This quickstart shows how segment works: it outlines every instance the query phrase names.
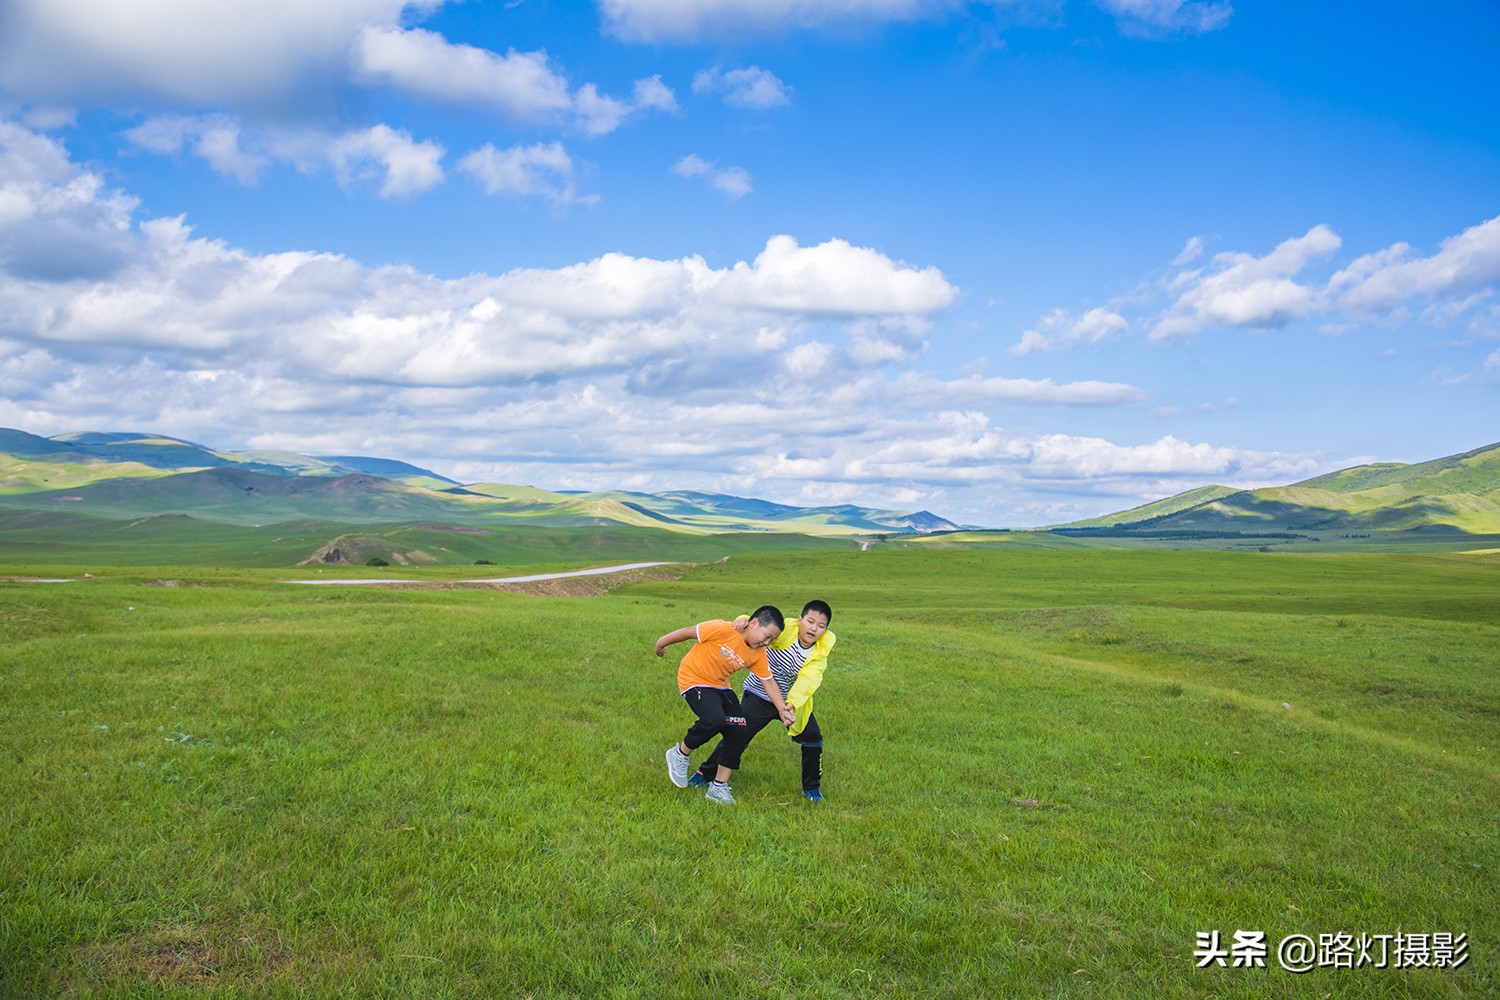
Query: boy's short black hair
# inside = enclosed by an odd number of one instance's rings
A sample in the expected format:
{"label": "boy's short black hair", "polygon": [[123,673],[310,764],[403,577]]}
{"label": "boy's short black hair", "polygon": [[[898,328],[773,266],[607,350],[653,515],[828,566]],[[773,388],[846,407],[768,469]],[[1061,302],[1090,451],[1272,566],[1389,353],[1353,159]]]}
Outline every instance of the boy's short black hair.
{"label": "boy's short black hair", "polygon": [[810,612],[818,612],[825,616],[826,620],[831,624],[832,616],[832,611],[830,606],[824,601],[815,599],[807,602],[802,609],[800,616],[804,616]]}
{"label": "boy's short black hair", "polygon": [[751,620],[758,620],[762,625],[773,626],[779,630],[784,630],[785,624],[784,616],[780,609],[771,605],[763,605],[750,615]]}

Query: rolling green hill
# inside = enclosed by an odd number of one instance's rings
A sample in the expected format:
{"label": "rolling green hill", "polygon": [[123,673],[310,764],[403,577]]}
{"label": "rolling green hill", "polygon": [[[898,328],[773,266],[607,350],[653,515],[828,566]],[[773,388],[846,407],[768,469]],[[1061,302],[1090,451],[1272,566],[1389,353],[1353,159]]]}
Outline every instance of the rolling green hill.
{"label": "rolling green hill", "polygon": [[[930,513],[876,510],[849,505],[802,508],[722,494],[682,491],[658,494],[613,491],[569,493],[498,483],[465,485],[404,462],[359,456],[309,456],[273,450],[227,452],[160,435],[92,431],[45,438],[22,431],[0,429],[0,508],[58,513],[132,523],[160,515],[184,515],[199,522],[256,527],[299,521],[360,525],[409,525],[414,523],[481,528],[522,525],[553,528],[639,527],[699,536],[734,532],[828,537],[957,529],[954,524]],[[337,535],[320,547],[357,552],[383,544],[339,545]],[[401,561],[420,549],[393,545],[388,551]]]}
{"label": "rolling green hill", "polygon": [[[18,430],[0,428],[0,513],[0,540],[19,543],[22,512],[88,519],[90,524],[138,526],[163,515],[181,515],[189,535],[208,538],[216,525],[251,528],[317,525],[288,546],[302,560],[333,549],[418,564],[429,549],[440,550],[439,561],[488,556],[489,547],[464,532],[618,528],[697,537],[731,534],[838,539],[901,538],[927,545],[1031,547],[1129,545],[1269,546],[1374,539],[1370,544],[1482,548],[1500,546],[1500,443],[1414,465],[1373,463],[1284,486],[1245,490],[1209,485],[1114,514],[1030,532],[972,531],[926,511],[901,512],[842,505],[799,507],[717,493],[680,490],[652,494],[621,490],[563,492],[503,483],[461,484],[406,462],[359,456],[310,456],[271,450],[228,452],[157,434],[89,432],[43,437]],[[404,535],[446,530],[448,545]]]}
{"label": "rolling green hill", "polygon": [[308,456],[276,450],[223,451],[169,436],[128,432],[75,432],[47,438],[14,429],[0,428],[0,456],[32,459],[60,465],[83,464],[90,466],[93,476],[78,483],[130,474],[111,470],[142,467],[173,472],[198,471],[229,466],[274,475],[341,476],[362,472],[398,482],[441,488],[458,485],[453,480],[403,462],[360,456]]}
{"label": "rolling green hill", "polygon": [[1419,464],[1380,464],[1355,467],[1286,486],[1237,491],[1221,486],[1205,487],[1116,514],[1054,527],[1054,531],[1076,533],[1108,533],[1137,536],[1200,533],[1292,533],[1353,534],[1373,532],[1413,532],[1500,535],[1500,443]]}

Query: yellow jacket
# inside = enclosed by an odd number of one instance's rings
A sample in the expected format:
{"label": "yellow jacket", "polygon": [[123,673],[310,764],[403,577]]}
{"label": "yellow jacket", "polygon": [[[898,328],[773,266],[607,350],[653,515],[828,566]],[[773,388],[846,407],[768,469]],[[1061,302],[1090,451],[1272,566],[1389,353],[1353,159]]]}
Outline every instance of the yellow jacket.
{"label": "yellow jacket", "polygon": [[[786,730],[789,737],[800,735],[812,714],[812,696],[821,684],[831,650],[837,641],[833,631],[825,631],[807,652],[806,657],[788,693],[786,701],[796,711],[796,721]],[[785,627],[779,636],[770,643],[771,648],[785,649],[798,640],[797,618],[787,618]]]}

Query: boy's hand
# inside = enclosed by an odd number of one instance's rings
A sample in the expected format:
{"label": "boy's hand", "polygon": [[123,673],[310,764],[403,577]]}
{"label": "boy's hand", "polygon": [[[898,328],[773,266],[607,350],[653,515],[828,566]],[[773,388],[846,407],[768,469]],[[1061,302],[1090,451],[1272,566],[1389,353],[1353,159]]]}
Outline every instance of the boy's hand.
{"label": "boy's hand", "polygon": [[790,726],[796,722],[796,710],[788,704],[779,711],[780,718],[784,725]]}

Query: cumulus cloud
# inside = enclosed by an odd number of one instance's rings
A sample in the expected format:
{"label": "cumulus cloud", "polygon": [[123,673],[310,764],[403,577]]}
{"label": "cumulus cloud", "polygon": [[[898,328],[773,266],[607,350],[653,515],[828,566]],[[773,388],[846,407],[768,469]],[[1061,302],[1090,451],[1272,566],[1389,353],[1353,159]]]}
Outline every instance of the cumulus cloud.
{"label": "cumulus cloud", "polygon": [[330,167],[341,186],[351,187],[370,177],[379,177],[381,198],[403,197],[421,193],[442,182],[445,176],[441,163],[447,151],[437,142],[416,140],[408,133],[383,124],[334,134],[302,130],[278,130],[255,135],[248,134],[235,119],[225,115],[203,116],[165,116],[151,119],[125,132],[125,137],[143,149],[166,155],[187,151],[206,160],[215,171],[245,184],[256,184],[264,170],[273,163],[288,163],[307,173]]}
{"label": "cumulus cloud", "polygon": [[1307,315],[1319,307],[1319,291],[1294,280],[1310,263],[1328,256],[1341,246],[1341,239],[1326,226],[1316,226],[1300,237],[1286,240],[1262,258],[1242,253],[1217,254],[1210,269],[1179,274],[1176,284],[1177,301],[1155,325],[1150,339],[1159,341],[1190,336],[1212,325],[1276,328]]}
{"label": "cumulus cloud", "polygon": [[[1463,349],[1500,336],[1500,307],[1494,306],[1500,287],[1500,217],[1477,224],[1442,241],[1436,253],[1421,254],[1404,242],[1341,262],[1336,259],[1343,240],[1327,226],[1317,225],[1261,256],[1240,252],[1221,253],[1197,268],[1203,247],[1201,237],[1190,238],[1166,273],[1138,283],[1134,291],[1081,314],[1056,308],[1023,333],[1007,351],[1013,358],[1092,345],[1144,329],[1155,344],[1180,343],[1208,329],[1280,330],[1301,322],[1325,335],[1348,335],[1375,325],[1388,332],[1402,327],[1461,332],[1462,340],[1443,342],[1444,349]],[[1439,377],[1447,385],[1476,380],[1484,363],[1474,356],[1465,363],[1444,369]],[[1213,404],[1181,405],[1171,402],[1152,411],[1164,417],[1213,410]]]}
{"label": "cumulus cloud", "polygon": [[568,82],[552,70],[545,52],[518,53],[513,49],[503,55],[470,46],[452,44],[438,34],[427,30],[368,26],[359,31],[351,60],[358,81],[388,84],[431,99],[491,108],[523,118],[539,118],[571,107]]}
{"label": "cumulus cloud", "polygon": [[[1363,312],[1387,310],[1397,307],[1412,299],[1462,296],[1500,281],[1500,216],[1472,227],[1457,235],[1444,240],[1438,252],[1428,257],[1412,257],[1412,247],[1403,243],[1360,257],[1332,277],[1327,288],[1343,307]],[[1465,302],[1472,303],[1479,301],[1471,296]]]}
{"label": "cumulus cloud", "polygon": [[[338,372],[352,378],[417,385],[464,385],[606,368],[626,372],[645,361],[721,341],[736,346],[755,339],[766,324],[786,330],[826,317],[847,322],[874,317],[922,316],[945,308],[957,292],[935,268],[915,268],[837,239],[805,248],[787,236],[772,237],[755,260],[715,269],[696,256],[662,261],[611,253],[571,267],[442,280],[401,268],[368,269],[337,255],[306,253],[257,255],[195,236],[182,219],[134,221],[134,202],[105,190],[98,177],[71,165],[57,143],[9,124],[0,134],[7,171],[0,216],[13,264],[5,279],[5,336],[34,345],[90,344],[172,350],[211,367],[264,354],[292,368]],[[41,291],[16,278],[29,227],[51,227],[67,217],[118,258],[111,279],[84,284],[60,281]],[[535,190],[538,171],[567,176],[570,161],[559,145],[502,151],[487,148],[464,164],[495,191]],[[391,135],[352,137],[345,152],[350,171],[359,157],[389,155]],[[420,184],[428,161],[421,157],[389,174],[392,185]]]}
{"label": "cumulus cloud", "polygon": [[489,144],[459,160],[459,169],[473,177],[490,195],[542,196],[561,206],[580,200],[576,190],[574,162],[560,142],[513,147],[501,150]]}
{"label": "cumulus cloud", "polygon": [[1054,310],[1035,327],[1024,332],[1020,341],[1008,351],[1012,356],[1022,356],[1051,349],[1097,343],[1111,336],[1123,333],[1129,329],[1129,322],[1112,308],[1099,307],[1090,310],[1080,317],[1075,318],[1064,309]]}
{"label": "cumulus cloud", "polygon": [[722,93],[724,102],[733,107],[761,110],[788,105],[791,99],[786,86],[774,73],[753,66],[724,71],[717,68],[699,71],[695,76],[691,87],[695,93]]}
{"label": "cumulus cloud", "polygon": [[171,116],[155,118],[126,131],[126,138],[142,148],[164,155],[177,154],[185,148],[207,161],[217,173],[231,177],[246,185],[255,184],[271,161],[267,155],[243,147],[241,125],[229,116],[215,115],[205,117]]}
{"label": "cumulus cloud", "polygon": [[[136,204],[73,163],[56,142],[8,122],[0,130],[0,243],[7,251],[0,287],[0,422],[45,431],[135,425],[227,444],[407,456],[463,474],[582,488],[638,483],[642,488],[679,486],[685,469],[696,486],[753,492],[761,487],[830,497],[861,483],[861,501],[930,507],[948,483],[985,484],[1011,475],[1025,444],[989,424],[989,413],[1018,408],[1137,405],[1145,394],[1122,384],[918,375],[904,370],[923,350],[931,318],[951,305],[958,291],[933,267],[914,266],[838,239],[806,246],[787,236],[772,237],[754,258],[716,267],[695,255],[663,260],[612,252],[572,265],[443,279],[405,267],[368,267],[340,255],[305,251],[259,254],[196,235],[183,219],[137,219]],[[108,267],[62,268],[45,281],[26,271],[29,234],[64,221],[110,252]],[[499,170],[498,183],[528,183]]]}
{"label": "cumulus cloud", "polygon": [[[309,103],[325,111],[340,101],[338,90],[349,83],[398,90],[427,101],[483,109],[523,122],[558,124],[598,136],[647,111],[676,112],[676,97],[657,75],[636,81],[629,97],[606,96],[592,83],[574,89],[542,51],[500,53],[452,42],[432,30],[399,26],[403,14],[428,12],[443,0],[332,0],[311,4],[296,0],[220,0],[211,4],[180,0],[147,0],[126,4],[86,0],[9,0],[0,6],[0,89],[30,103],[79,102],[124,109],[164,105],[191,112],[211,108],[258,114],[277,108],[281,119],[295,118]],[[243,150],[232,127],[198,130],[190,139],[197,153],[210,159],[218,170],[251,184],[266,163]],[[142,143],[173,149],[166,118],[159,118],[155,130],[139,134]]]}
{"label": "cumulus cloud", "polygon": [[[279,447],[318,453],[372,453],[414,460],[469,481],[531,482],[556,488],[717,489],[803,502],[853,502],[913,509],[1024,490],[1154,498],[1214,480],[1230,485],[1292,480],[1325,470],[1317,456],[1265,453],[1168,437],[1142,444],[1010,430],[995,423],[998,414],[1038,408],[1141,407],[1148,393],[1120,382],[946,376],[913,370],[932,322],[959,294],[941,272],[837,239],[806,246],[787,236],[772,237],[754,258],[718,267],[695,255],[663,260],[611,252],[573,265],[444,279],[406,267],[370,267],[336,254],[302,251],[255,253],[195,234],[184,219],[138,219],[136,202],[72,162],[56,141],[0,120],[0,423],[45,433],[129,425],[236,447]],[[37,235],[65,223],[79,236],[73,260],[39,276],[29,252]]]}
{"label": "cumulus cloud", "polygon": [[397,197],[419,193],[441,182],[444,176],[440,163],[445,151],[442,146],[430,141],[416,142],[406,132],[392,129],[385,125],[378,125],[364,131],[347,133],[334,141],[329,150],[330,158],[343,184],[370,165],[383,174],[381,197]]}
{"label": "cumulus cloud", "polygon": [[1169,435],[1145,445],[1121,446],[1100,438],[1052,434],[1039,436],[1029,444],[1030,469],[1033,474],[1055,478],[1097,478],[1103,476],[1155,476],[1168,475],[1194,477],[1201,486],[1204,478],[1214,481],[1224,478],[1238,481],[1248,474],[1251,478],[1272,479],[1311,473],[1319,464],[1307,455],[1292,456],[1248,451],[1236,448],[1187,443]]}
{"label": "cumulus cloud", "polygon": [[812,247],[802,247],[790,236],[775,236],[752,263],[737,262],[722,278],[721,295],[728,304],[811,314],[867,315],[935,312],[949,306],[958,292],[935,267],[917,269],[892,261],[874,249],[857,247],[837,238]]}
{"label": "cumulus cloud", "polygon": [[102,0],[9,0],[0,6],[0,86],[24,99],[35,101],[93,102],[106,106],[131,105],[142,99],[163,100],[196,109],[222,102],[262,102],[283,99],[316,75],[337,79],[345,73],[349,44],[364,27],[396,24],[408,0],[330,0],[312,4],[299,0],[217,0],[211,4],[188,0],[135,0],[129,4]]}
{"label": "cumulus cloud", "polygon": [[[14,123],[0,120],[0,267],[21,281],[57,282],[106,278],[125,265],[135,246],[130,227],[136,200],[106,189],[98,176],[77,170],[58,144]],[[12,303],[0,301],[0,311]]]}
{"label": "cumulus cloud", "polygon": [[695,154],[689,154],[680,159],[672,168],[674,173],[685,178],[703,178],[713,188],[732,200],[737,200],[754,191],[749,173],[741,167],[722,167]]}
{"label": "cumulus cloud", "polygon": [[351,57],[353,76],[361,83],[394,87],[433,101],[490,109],[524,121],[571,121],[588,135],[603,135],[615,130],[630,117],[651,110],[675,113],[678,109],[675,96],[658,75],[636,81],[630,98],[616,98],[601,93],[596,85],[588,82],[573,93],[566,78],[553,69],[546,53],[508,51],[504,55],[468,45],[451,43],[438,33],[427,30],[369,26],[359,32]]}

